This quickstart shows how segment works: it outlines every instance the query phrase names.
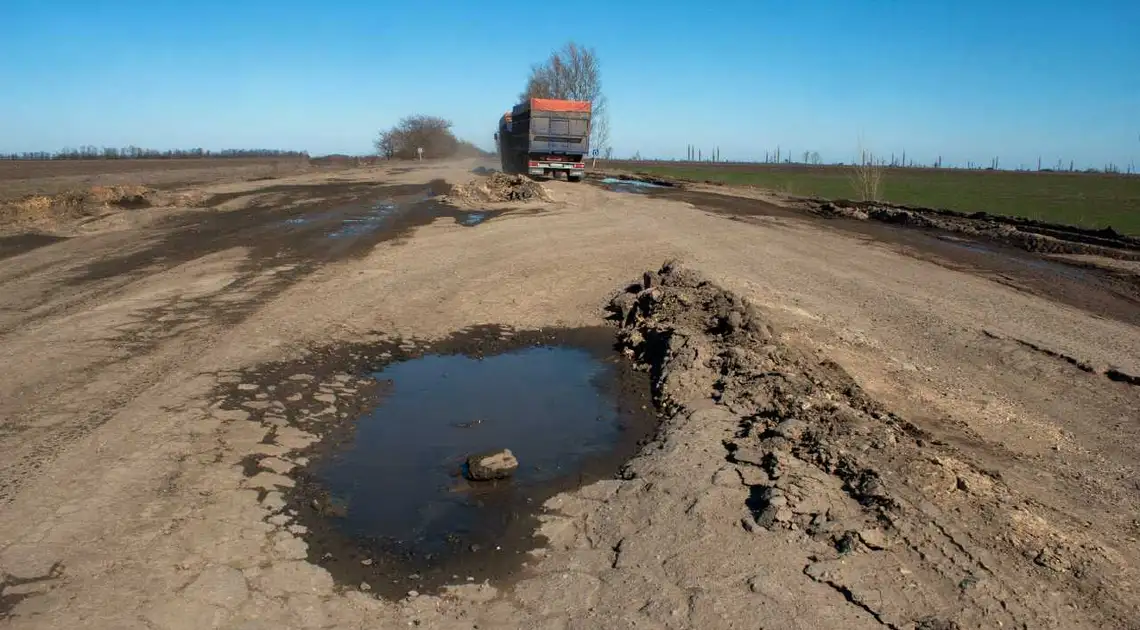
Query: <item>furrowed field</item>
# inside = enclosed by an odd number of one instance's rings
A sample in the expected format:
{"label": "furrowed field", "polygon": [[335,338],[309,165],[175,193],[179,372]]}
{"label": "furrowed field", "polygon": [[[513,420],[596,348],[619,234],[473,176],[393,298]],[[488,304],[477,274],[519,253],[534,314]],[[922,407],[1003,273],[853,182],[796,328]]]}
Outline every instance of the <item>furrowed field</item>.
{"label": "furrowed field", "polygon": [[[895,203],[968,212],[984,212],[1094,228],[1112,227],[1122,233],[1140,235],[1140,176],[1091,173],[1024,172],[910,168],[883,168],[880,199]],[[611,167],[663,177],[767,188],[795,195],[837,199],[855,197],[851,167],[790,165],[685,163],[620,161],[610,163]]]}

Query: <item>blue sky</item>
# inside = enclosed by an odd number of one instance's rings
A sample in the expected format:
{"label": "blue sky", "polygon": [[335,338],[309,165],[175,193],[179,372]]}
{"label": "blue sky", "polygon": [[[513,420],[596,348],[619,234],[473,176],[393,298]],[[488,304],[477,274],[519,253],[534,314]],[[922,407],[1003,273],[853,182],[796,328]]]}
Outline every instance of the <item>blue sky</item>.
{"label": "blue sky", "polygon": [[926,162],[941,154],[946,163],[986,162],[999,155],[1003,166],[1074,160],[1080,165],[1140,163],[1140,3],[1135,0],[1073,2],[1002,0],[672,2],[668,0],[596,2],[328,1],[31,1],[5,0],[1,14],[0,151],[53,150],[82,144],[154,147],[255,147],[304,149],[314,153],[369,153],[375,133],[408,113],[426,113],[451,118],[457,135],[489,148],[497,117],[515,101],[530,66],[570,39],[595,48],[602,63],[604,87],[610,103],[611,142],[618,156],[684,157],[687,143],[719,148],[725,159],[755,159],[769,150],[818,151],[826,161],[851,160],[860,140],[878,154],[902,153]]}

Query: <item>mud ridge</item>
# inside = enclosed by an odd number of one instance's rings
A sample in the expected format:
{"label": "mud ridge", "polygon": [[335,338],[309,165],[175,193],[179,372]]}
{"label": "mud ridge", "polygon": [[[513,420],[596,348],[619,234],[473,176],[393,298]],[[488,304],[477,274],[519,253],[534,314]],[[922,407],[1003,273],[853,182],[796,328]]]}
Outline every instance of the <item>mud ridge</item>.
{"label": "mud ridge", "polygon": [[1085,361],[1020,338],[1010,337],[988,330],[982,330],[985,336],[992,339],[1010,341],[1040,354],[1063,361],[1084,372],[1102,376],[1114,381],[1135,385],[1140,385],[1140,376],[1130,374],[1118,368],[1099,366],[1094,365]]}
{"label": "mud ridge", "polygon": [[868,220],[913,227],[938,229],[943,231],[983,237],[1010,245],[1032,253],[1049,254],[1088,254],[1123,260],[1140,260],[1140,238],[1120,234],[1110,227],[1096,230],[1015,217],[993,215],[983,212],[971,213],[876,202],[840,200],[829,201],[813,199],[806,202],[809,211],[820,216]]}
{"label": "mud ridge", "polygon": [[[1078,530],[1070,515],[1051,513],[1019,496],[1000,479],[874,400],[835,362],[784,343],[756,306],[673,261],[616,294],[609,306],[623,352],[651,374],[656,402],[669,418],[691,413],[712,403],[740,419],[734,436],[724,441],[724,457],[748,491],[739,526],[752,533],[787,532],[804,537],[807,576],[843,594],[845,600],[889,627],[1056,627],[1057,620],[1114,624],[1135,615],[1125,598],[1104,588],[1100,579],[1120,569]],[[1034,591],[1043,584],[1069,594],[1060,601],[1041,602]],[[1027,530],[1023,524],[1032,517],[1050,525]],[[636,476],[635,459],[626,478]]]}

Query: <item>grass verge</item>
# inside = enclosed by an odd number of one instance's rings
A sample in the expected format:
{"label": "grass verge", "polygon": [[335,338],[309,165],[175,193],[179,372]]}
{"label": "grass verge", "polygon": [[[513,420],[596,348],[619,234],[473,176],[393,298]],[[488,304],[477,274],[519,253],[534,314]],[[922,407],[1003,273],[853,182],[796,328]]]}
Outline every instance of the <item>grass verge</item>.
{"label": "grass verge", "polygon": [[[1111,227],[1124,234],[1140,235],[1140,177],[1108,174],[984,171],[884,168],[878,197],[887,202],[933,208],[1006,215],[1090,228]],[[833,199],[858,197],[851,184],[851,167],[780,165],[673,165],[614,162],[610,167],[634,170],[660,177],[753,186],[799,195]]]}

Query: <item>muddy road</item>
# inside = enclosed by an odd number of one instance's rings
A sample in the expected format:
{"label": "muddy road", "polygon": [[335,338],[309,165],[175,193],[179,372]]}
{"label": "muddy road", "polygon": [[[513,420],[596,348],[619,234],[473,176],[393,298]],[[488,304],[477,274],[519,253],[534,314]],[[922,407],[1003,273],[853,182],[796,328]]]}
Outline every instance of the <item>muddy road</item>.
{"label": "muddy road", "polygon": [[[0,626],[15,628],[878,628],[1112,628],[1140,626],[1136,587],[1140,562],[1140,325],[1134,269],[1118,262],[1031,254],[952,234],[820,217],[778,205],[697,191],[644,191],[549,181],[549,198],[497,204],[444,193],[475,178],[476,161],[409,168],[365,168],[198,186],[205,207],[144,209],[103,214],[77,227],[0,236]],[[468,480],[467,454],[504,448],[519,457],[514,478],[490,482]]]}

